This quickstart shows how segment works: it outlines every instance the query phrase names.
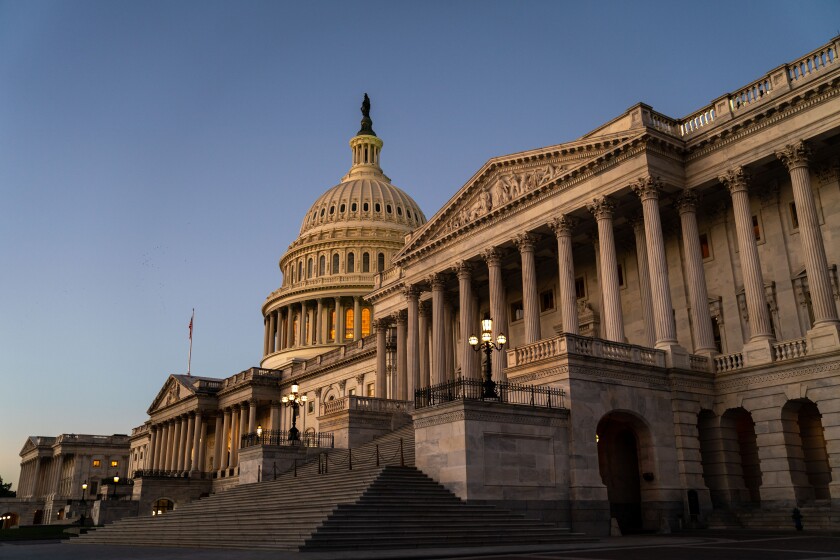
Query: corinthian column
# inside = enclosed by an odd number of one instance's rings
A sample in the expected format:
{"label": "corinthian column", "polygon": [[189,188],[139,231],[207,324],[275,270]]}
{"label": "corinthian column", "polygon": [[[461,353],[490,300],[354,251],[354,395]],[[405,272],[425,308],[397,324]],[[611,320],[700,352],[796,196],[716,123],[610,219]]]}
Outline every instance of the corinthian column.
{"label": "corinthian column", "polygon": [[420,374],[420,384],[417,388],[422,388],[429,387],[431,383],[430,368],[431,361],[429,347],[429,315],[430,317],[429,301],[424,302],[420,302],[418,306],[419,342]]}
{"label": "corinthian column", "polygon": [[476,369],[473,364],[475,357],[475,353],[467,341],[471,333],[477,332],[478,324],[473,322],[474,313],[473,308],[474,300],[471,280],[472,276],[472,267],[467,261],[460,261],[456,263],[455,268],[459,282],[460,329],[461,333],[461,345],[459,349],[461,357],[461,375],[465,378],[475,378]]}
{"label": "corinthian column", "polygon": [[307,330],[306,325],[308,313],[308,307],[306,301],[302,301],[300,304],[301,308],[298,329],[298,346],[306,346],[307,344],[306,336]]}
{"label": "corinthian column", "polygon": [[446,356],[445,352],[446,344],[446,333],[444,319],[444,314],[445,280],[442,274],[436,273],[429,278],[432,288],[432,352],[433,360],[431,370],[432,384],[434,385],[445,382],[446,368]]}
{"label": "corinthian column", "polygon": [[396,325],[396,377],[394,385],[395,387],[395,399],[404,401],[408,399],[407,384],[407,354],[406,350],[407,336],[407,316],[405,311],[399,311],[394,314],[394,318]]}
{"label": "corinthian column", "polygon": [[550,221],[549,226],[556,235],[558,247],[558,267],[559,301],[563,327],[563,332],[577,335],[579,332],[576,299],[574,261],[572,247],[572,231],[577,224],[577,220],[566,215],[561,215]]}
{"label": "corinthian column", "polygon": [[540,328],[540,321],[539,300],[537,290],[536,269],[534,251],[536,240],[536,236],[526,233],[518,236],[513,240],[521,255],[523,302],[525,333],[525,345],[538,341],[541,337]]}
{"label": "corinthian column", "polygon": [[651,286],[644,221],[643,217],[637,216],[632,222],[634,232],[636,249],[638,271],[640,284],[640,297],[644,326],[644,337],[645,345],[649,347],[654,347],[656,341],[653,314],[653,304],[651,298]]}
{"label": "corinthian column", "polygon": [[604,306],[604,338],[611,341],[624,342],[625,337],[624,333],[623,318],[620,300],[618,270],[613,228],[613,217],[614,203],[605,197],[598,197],[587,207],[595,218],[597,222],[600,253],[600,268],[602,284],[601,288]]}
{"label": "corinthian column", "polygon": [[[508,322],[506,300],[506,294],[502,275],[501,262],[501,252],[495,248],[491,248],[483,252],[482,256],[487,263],[489,275],[490,307],[490,312],[493,323],[494,331],[491,339],[495,341],[499,334],[508,335],[507,328]],[[492,367],[496,381],[502,382],[506,381],[506,354],[495,349],[492,354]]]}
{"label": "corinthian column", "polygon": [[324,323],[323,314],[324,316],[323,298],[318,298],[317,301],[316,315],[314,328],[316,333],[316,343],[321,346],[324,342],[324,338],[323,334],[324,328]]}
{"label": "corinthian column", "polygon": [[814,323],[812,331],[823,331],[819,337],[809,332],[809,351],[836,348],[840,323],[833,297],[824,244],[818,221],[816,206],[810,184],[809,162],[810,150],[802,140],[776,153],[777,157],[783,161],[790,174],[806,270],[814,315]]}
{"label": "corinthian column", "polygon": [[711,316],[709,311],[708,298],[700,244],[700,238],[696,216],[697,195],[691,190],[686,189],[680,195],[677,201],[677,206],[680,217],[686,265],[686,271],[692,318],[695,334],[694,353],[710,355],[717,353],[714,341]]}
{"label": "corinthian column", "polygon": [[654,321],[656,337],[656,347],[666,349],[678,344],[670,291],[669,278],[659,211],[659,202],[658,192],[660,187],[658,179],[651,177],[643,177],[631,186],[641,200],[644,216],[647,251],[651,275],[651,291],[654,313]]}
{"label": "corinthian column", "polygon": [[228,436],[231,425],[231,409],[227,407],[224,411],[222,433],[217,435],[217,439],[220,439],[221,447],[221,458],[219,462],[219,467],[220,473],[228,468],[230,456],[230,447],[228,444]]}
{"label": "corinthian column", "polygon": [[419,319],[418,315],[419,307],[419,290],[414,287],[408,287],[404,290],[407,306],[407,338],[406,342],[407,364],[407,391],[409,400],[413,398],[415,390],[420,387],[419,332]]}
{"label": "corinthian column", "polygon": [[749,176],[744,168],[740,167],[729,171],[718,178],[729,190],[732,198],[745,292],[751,337],[750,342],[773,339],[771,323],[764,291],[764,283],[752,223],[752,216],[749,203],[748,186]]}
{"label": "corinthian column", "polygon": [[375,394],[376,398],[384,399],[387,398],[387,372],[386,349],[387,323],[384,319],[378,319],[373,321],[373,327],[376,333],[376,379]]}
{"label": "corinthian column", "polygon": [[359,341],[362,337],[362,327],[361,304],[361,296],[354,296],[354,308],[353,319],[354,323],[353,327],[354,341]]}

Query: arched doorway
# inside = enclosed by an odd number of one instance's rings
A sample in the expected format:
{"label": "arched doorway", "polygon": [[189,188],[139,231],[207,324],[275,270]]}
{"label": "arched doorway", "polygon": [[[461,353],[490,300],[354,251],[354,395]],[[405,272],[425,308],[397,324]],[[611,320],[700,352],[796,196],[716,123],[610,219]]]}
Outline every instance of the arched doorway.
{"label": "arched doorway", "polygon": [[616,519],[623,534],[637,532],[645,529],[643,521],[643,498],[642,493],[643,476],[646,483],[654,481],[653,458],[651,454],[652,443],[649,430],[640,418],[630,413],[614,411],[604,416],[597,426],[596,439],[598,445],[599,469],[602,480],[607,489],[611,517]]}
{"label": "arched doorway", "polygon": [[796,488],[797,498],[804,501],[813,500],[830,500],[829,485],[832,479],[820,413],[816,404],[806,399],[798,399],[786,403],[782,410],[782,419],[787,437],[786,442],[788,449],[788,460],[793,483]]}
{"label": "arched doorway", "polygon": [[163,515],[168,512],[174,509],[174,502],[167,498],[160,498],[153,503],[152,510],[152,515]]}
{"label": "arched doorway", "polygon": [[19,525],[19,518],[18,514],[11,512],[6,512],[0,515],[0,528],[5,529],[9,529],[15,526]]}
{"label": "arched doorway", "polygon": [[44,511],[40,509],[39,509],[34,512],[33,519],[33,525],[38,525],[43,524]]}
{"label": "arched doorway", "polygon": [[750,412],[742,408],[736,408],[725,411],[720,420],[720,438],[724,441],[723,459],[726,470],[726,480],[731,503],[760,503],[760,487],[762,483],[762,475],[756,440],[755,425]]}

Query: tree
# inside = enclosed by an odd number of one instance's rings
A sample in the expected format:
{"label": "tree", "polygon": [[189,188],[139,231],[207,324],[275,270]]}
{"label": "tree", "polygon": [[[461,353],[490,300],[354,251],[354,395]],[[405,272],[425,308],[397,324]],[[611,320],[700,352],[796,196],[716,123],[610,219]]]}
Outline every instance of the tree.
{"label": "tree", "polygon": [[16,492],[10,490],[12,483],[3,483],[2,475],[0,478],[0,498],[5,497],[16,497]]}

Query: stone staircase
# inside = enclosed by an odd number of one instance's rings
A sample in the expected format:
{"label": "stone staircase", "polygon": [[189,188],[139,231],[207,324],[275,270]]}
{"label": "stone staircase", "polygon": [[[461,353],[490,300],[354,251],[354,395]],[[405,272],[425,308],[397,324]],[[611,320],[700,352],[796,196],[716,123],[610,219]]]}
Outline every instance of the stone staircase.
{"label": "stone staircase", "polygon": [[354,450],[336,450],[298,468],[271,481],[245,485],[186,504],[166,515],[127,518],[70,541],[79,544],[101,543],[129,545],[298,550],[303,551],[493,545],[527,542],[532,544],[566,542],[581,538],[552,525],[532,521],[493,506],[467,504],[414,467],[413,427],[407,426]]}

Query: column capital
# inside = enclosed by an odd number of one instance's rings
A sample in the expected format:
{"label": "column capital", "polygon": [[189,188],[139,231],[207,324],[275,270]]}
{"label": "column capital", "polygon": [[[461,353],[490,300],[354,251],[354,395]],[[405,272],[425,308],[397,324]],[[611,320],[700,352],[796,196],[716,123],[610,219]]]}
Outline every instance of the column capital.
{"label": "column capital", "polygon": [[472,266],[469,262],[462,260],[455,262],[453,267],[459,279],[465,279],[470,280],[472,273]]}
{"label": "column capital", "polygon": [[486,262],[488,266],[501,266],[502,253],[497,247],[491,247],[482,252],[481,256]]}
{"label": "column capital", "polygon": [[513,242],[520,252],[533,252],[535,245],[538,240],[538,235],[526,232],[517,235],[514,237]]}
{"label": "column capital", "polygon": [[428,276],[428,281],[432,288],[433,289],[439,288],[442,289],[445,287],[446,277],[444,273],[433,273]]}
{"label": "column capital", "polygon": [[787,145],[781,150],[775,152],[776,157],[782,161],[789,171],[801,167],[807,167],[811,156],[811,151],[808,145],[802,139],[800,141]]}
{"label": "column capital", "polygon": [[417,300],[419,297],[421,291],[418,286],[414,285],[410,285],[403,288],[403,294],[407,301],[412,300]]}
{"label": "column capital", "polygon": [[675,205],[680,215],[687,213],[692,213],[696,212],[696,208],[699,197],[694,189],[684,189],[678,196],[676,200]]}
{"label": "column capital", "polygon": [[391,314],[392,320],[395,324],[402,325],[407,325],[407,310],[404,309],[396,311]]}
{"label": "column capital", "polygon": [[607,219],[611,219],[613,215],[613,211],[615,207],[615,203],[606,196],[601,196],[593,199],[591,203],[587,205],[587,209],[592,213],[596,220]]}
{"label": "column capital", "polygon": [[372,326],[374,330],[378,331],[387,329],[391,325],[392,319],[391,317],[380,317],[372,321]]}
{"label": "column capital", "polygon": [[427,301],[420,301],[418,307],[418,316],[426,317],[431,316],[431,308],[430,303],[427,299]]}
{"label": "column capital", "polygon": [[357,383],[360,387],[362,386],[364,382],[365,374],[362,373],[355,376],[355,378]]}
{"label": "column capital", "polygon": [[742,191],[746,193],[750,178],[749,172],[741,166],[726,171],[725,174],[719,176],[718,180],[728,188],[731,194]]}
{"label": "column capital", "polygon": [[658,200],[659,196],[659,190],[663,187],[659,177],[645,176],[639,178],[629,186],[639,197],[642,201],[650,199]]}
{"label": "column capital", "polygon": [[577,219],[565,214],[561,214],[555,217],[548,223],[548,227],[554,232],[557,237],[565,235],[571,235],[573,229],[577,226],[578,222]]}

